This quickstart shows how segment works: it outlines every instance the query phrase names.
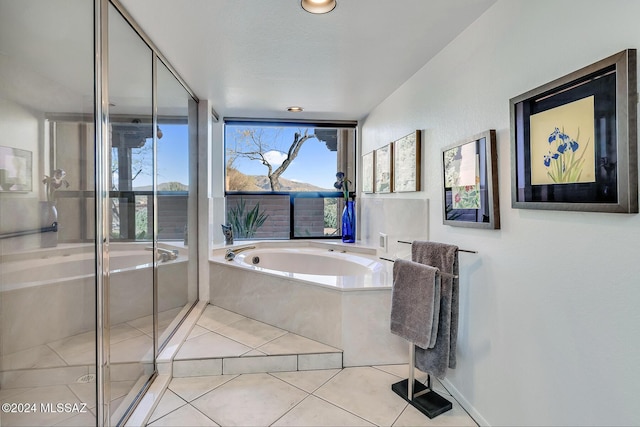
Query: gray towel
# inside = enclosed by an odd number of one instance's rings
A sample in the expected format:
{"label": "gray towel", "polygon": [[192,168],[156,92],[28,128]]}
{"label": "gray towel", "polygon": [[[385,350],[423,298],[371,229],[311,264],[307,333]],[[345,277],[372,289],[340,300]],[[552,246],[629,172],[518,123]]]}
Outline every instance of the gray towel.
{"label": "gray towel", "polygon": [[435,345],[438,327],[440,291],[440,276],[437,268],[406,260],[396,259],[393,268],[393,281],[391,311],[391,332],[404,338],[422,348],[429,348]]}
{"label": "gray towel", "polygon": [[[441,294],[440,307],[436,345],[430,349],[416,348],[415,359],[416,367],[422,371],[436,376],[441,379],[445,377],[447,368],[456,368],[456,353],[458,322],[458,293],[459,283],[458,279],[442,275],[441,280]],[[438,268],[441,272],[458,276],[458,247],[451,245],[434,242],[414,241],[412,245],[412,260],[424,264]]]}

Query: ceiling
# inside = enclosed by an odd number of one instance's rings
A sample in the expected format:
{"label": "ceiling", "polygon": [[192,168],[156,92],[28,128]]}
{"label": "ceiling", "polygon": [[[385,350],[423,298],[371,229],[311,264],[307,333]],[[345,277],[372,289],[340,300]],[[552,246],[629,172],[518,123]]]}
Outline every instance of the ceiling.
{"label": "ceiling", "polygon": [[[336,9],[329,14],[313,15],[303,11],[298,0],[194,0],[188,2],[172,0],[120,0],[121,3],[199,98],[211,100],[215,110],[224,117],[320,119],[335,120],[360,120],[415,73],[493,4],[495,0],[339,0]],[[288,113],[285,108],[296,104],[305,108],[303,113]]]}

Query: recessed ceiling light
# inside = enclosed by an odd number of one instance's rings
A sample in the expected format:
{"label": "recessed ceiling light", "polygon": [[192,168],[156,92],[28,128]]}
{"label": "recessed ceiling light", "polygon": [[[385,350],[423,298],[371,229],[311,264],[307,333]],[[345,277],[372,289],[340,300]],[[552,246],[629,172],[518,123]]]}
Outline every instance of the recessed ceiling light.
{"label": "recessed ceiling light", "polygon": [[301,4],[302,8],[308,12],[316,14],[322,14],[330,12],[337,6],[336,0],[301,0]]}
{"label": "recessed ceiling light", "polygon": [[287,108],[287,111],[292,112],[302,112],[303,110],[303,108],[299,106],[291,106]]}

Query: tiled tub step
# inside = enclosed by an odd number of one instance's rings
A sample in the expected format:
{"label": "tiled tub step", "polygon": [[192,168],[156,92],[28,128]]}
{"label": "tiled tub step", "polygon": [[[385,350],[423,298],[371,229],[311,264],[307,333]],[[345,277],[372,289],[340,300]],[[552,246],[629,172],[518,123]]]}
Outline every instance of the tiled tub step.
{"label": "tiled tub step", "polygon": [[178,352],[173,361],[173,377],[232,374],[257,373],[287,371],[326,369],[342,368],[342,351],[338,349],[217,307],[209,305],[202,314],[196,325]]}

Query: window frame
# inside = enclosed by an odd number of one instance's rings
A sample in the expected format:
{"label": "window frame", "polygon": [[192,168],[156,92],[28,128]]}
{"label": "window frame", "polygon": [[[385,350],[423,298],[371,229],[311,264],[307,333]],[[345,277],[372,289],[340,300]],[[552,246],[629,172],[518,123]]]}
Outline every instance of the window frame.
{"label": "window frame", "polygon": [[[353,157],[351,167],[353,171],[353,188],[350,194],[355,194],[357,179],[357,169],[358,165],[356,153],[357,152],[358,122],[343,120],[330,121],[326,120],[290,120],[262,119],[224,118],[223,135],[224,162],[226,166],[227,154],[227,146],[226,133],[227,125],[233,125],[285,127],[333,128],[352,129],[354,133],[353,144]],[[303,240],[307,239],[322,240],[333,240],[341,238],[341,226],[339,218],[337,227],[340,234],[333,236],[295,236],[295,198],[314,198],[319,199],[336,198],[340,208],[344,205],[342,191],[228,191],[226,187],[227,170],[225,165],[224,172],[224,178],[222,182],[225,200],[229,196],[289,196],[289,240]],[[227,212],[225,208],[225,222],[226,220]],[[251,239],[255,240],[270,240],[268,239]]]}

